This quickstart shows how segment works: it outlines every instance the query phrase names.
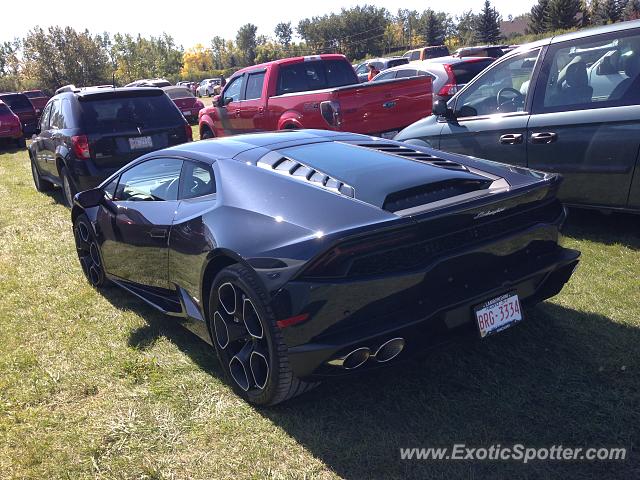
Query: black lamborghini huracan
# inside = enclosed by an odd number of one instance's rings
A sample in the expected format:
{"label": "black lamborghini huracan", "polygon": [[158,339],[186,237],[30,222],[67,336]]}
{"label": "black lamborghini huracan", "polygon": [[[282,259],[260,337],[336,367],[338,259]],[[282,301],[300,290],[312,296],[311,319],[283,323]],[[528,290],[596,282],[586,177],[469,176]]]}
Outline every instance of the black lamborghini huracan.
{"label": "black lamborghini huracan", "polygon": [[557,237],[567,214],[555,197],[561,177],[364,135],[302,130],[248,135],[191,143],[150,153],[125,166],[95,189],[77,194],[71,216],[80,262],[89,281],[98,288],[112,282],[179,320],[214,347],[233,387],[252,404],[272,405],[306,391],[324,377],[379,366],[459,332],[474,331],[480,337],[494,334],[525,319],[522,308],[557,294],[578,264],[579,252],[559,246]]}

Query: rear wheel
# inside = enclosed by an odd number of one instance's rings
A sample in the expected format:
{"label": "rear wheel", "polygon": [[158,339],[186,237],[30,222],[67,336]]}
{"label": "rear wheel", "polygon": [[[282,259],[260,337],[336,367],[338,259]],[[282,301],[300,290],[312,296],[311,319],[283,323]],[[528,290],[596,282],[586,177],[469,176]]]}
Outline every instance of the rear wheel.
{"label": "rear wheel", "polygon": [[37,166],[32,157],[31,159],[31,167],[32,175],[35,187],[37,191],[42,192],[49,191],[53,189],[53,184],[46,180],[42,179],[38,171]]}
{"label": "rear wheel", "polygon": [[92,226],[89,220],[85,214],[80,214],[75,220],[73,228],[77,253],[81,267],[85,276],[92,286],[99,289],[107,285],[108,281],[105,276],[101,252]]}
{"label": "rear wheel", "polygon": [[63,190],[63,194],[65,202],[68,208],[73,208],[73,199],[77,191],[74,186],[71,180],[65,167],[61,168],[61,175]]}
{"label": "rear wheel", "polygon": [[289,364],[287,349],[268,302],[268,297],[249,268],[237,263],[222,270],[215,278],[209,297],[209,312],[208,325],[218,358],[229,381],[236,392],[247,401],[256,405],[274,405],[298,395],[312,388],[317,384],[303,381],[294,376]]}

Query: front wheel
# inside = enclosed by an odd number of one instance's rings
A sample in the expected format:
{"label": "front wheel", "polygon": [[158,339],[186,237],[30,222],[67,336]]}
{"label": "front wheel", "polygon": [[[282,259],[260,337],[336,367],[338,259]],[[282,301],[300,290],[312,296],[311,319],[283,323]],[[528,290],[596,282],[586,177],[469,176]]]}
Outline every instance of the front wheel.
{"label": "front wheel", "polygon": [[210,333],[218,358],[229,381],[236,392],[250,403],[263,406],[274,405],[298,395],[312,388],[317,384],[303,381],[294,376],[289,364],[287,348],[268,302],[268,298],[251,269],[237,263],[222,270],[215,278],[209,297],[209,313],[208,324]]}
{"label": "front wheel", "polygon": [[105,275],[100,247],[99,246],[92,226],[88,218],[85,214],[80,214],[76,219],[73,227],[74,235],[78,257],[84,274],[93,287],[100,289],[107,285],[108,281]]}
{"label": "front wheel", "polygon": [[43,179],[38,171],[37,165],[36,164],[32,157],[30,161],[31,167],[32,175],[35,187],[38,192],[42,192],[49,191],[53,189],[53,184],[48,181]]}
{"label": "front wheel", "polygon": [[200,136],[201,139],[207,139],[214,138],[214,135],[212,131],[207,127],[208,128],[204,128]]}

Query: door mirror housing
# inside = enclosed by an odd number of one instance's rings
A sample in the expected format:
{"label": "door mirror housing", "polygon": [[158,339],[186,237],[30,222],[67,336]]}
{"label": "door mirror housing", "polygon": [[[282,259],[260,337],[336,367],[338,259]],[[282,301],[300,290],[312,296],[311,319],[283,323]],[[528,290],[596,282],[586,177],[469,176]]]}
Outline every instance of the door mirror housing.
{"label": "door mirror housing", "polygon": [[432,109],[432,114],[438,116],[443,117],[449,119],[453,119],[455,116],[453,110],[448,107],[447,102],[441,99],[439,99],[434,102]]}
{"label": "door mirror housing", "polygon": [[83,191],[75,195],[75,202],[83,208],[86,209],[98,206],[98,205],[102,204],[105,199],[105,193],[103,189],[99,188],[96,188],[84,191]]}

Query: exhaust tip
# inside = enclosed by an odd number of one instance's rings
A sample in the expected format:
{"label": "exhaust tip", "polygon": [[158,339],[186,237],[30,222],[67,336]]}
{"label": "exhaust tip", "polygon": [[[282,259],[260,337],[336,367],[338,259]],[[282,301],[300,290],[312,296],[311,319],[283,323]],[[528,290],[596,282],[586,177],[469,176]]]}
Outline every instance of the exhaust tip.
{"label": "exhaust tip", "polygon": [[344,368],[346,370],[352,370],[364,365],[371,355],[371,350],[367,347],[361,347],[356,349],[341,357],[332,360],[328,362],[328,364]]}
{"label": "exhaust tip", "polygon": [[405,344],[405,339],[400,337],[389,340],[381,345],[376,352],[374,356],[376,360],[380,363],[387,362],[397,357],[401,353],[404,348]]}

